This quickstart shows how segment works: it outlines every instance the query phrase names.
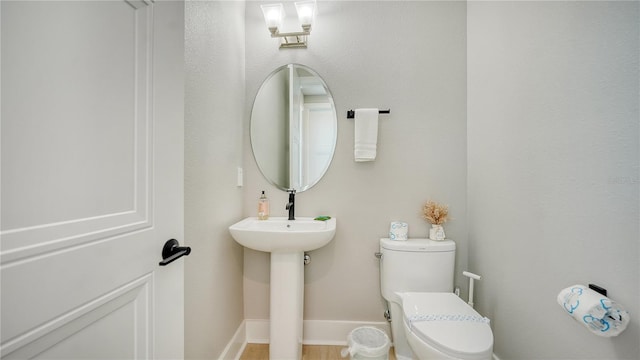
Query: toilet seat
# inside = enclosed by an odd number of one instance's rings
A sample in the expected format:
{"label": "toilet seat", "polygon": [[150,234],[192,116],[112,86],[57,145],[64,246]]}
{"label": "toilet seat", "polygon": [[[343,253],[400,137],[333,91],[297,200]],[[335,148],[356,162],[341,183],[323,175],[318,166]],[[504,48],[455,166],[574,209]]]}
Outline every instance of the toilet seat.
{"label": "toilet seat", "polygon": [[427,345],[453,358],[466,359],[491,359],[493,345],[493,335],[487,319],[483,317],[456,295],[452,293],[413,293],[409,292],[401,294],[406,329]]}

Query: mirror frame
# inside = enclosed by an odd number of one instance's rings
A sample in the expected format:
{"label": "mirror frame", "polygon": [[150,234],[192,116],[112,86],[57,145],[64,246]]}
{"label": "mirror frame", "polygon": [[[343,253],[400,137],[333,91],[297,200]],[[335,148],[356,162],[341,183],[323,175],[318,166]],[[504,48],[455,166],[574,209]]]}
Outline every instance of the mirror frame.
{"label": "mirror frame", "polygon": [[[324,176],[328,170],[333,160],[337,144],[338,133],[337,112],[333,97],[328,86],[322,77],[314,70],[307,66],[295,63],[290,63],[277,68],[266,77],[260,86],[255,96],[252,106],[249,127],[249,135],[253,157],[259,170],[264,178],[271,184],[283,191],[295,190],[297,192],[302,192],[308,190],[318,183]],[[278,181],[277,176],[273,176],[267,173],[266,164],[262,164],[256,151],[256,138],[265,134],[254,134],[254,123],[258,118],[256,114],[256,104],[261,94],[265,97],[263,91],[268,85],[271,80],[282,71],[291,68],[296,69],[300,68],[314,76],[323,87],[327,97],[331,110],[333,139],[331,145],[330,154],[327,153],[326,164],[317,177],[297,186],[290,187],[291,181],[291,164],[287,169],[283,166],[281,171],[286,171],[288,187],[281,183],[284,181]],[[288,104],[288,112],[292,113],[293,104]],[[291,143],[284,143],[284,149],[291,148]],[[288,136],[288,131],[285,131],[284,137]],[[289,92],[287,89],[287,97],[289,97]],[[289,153],[285,149],[284,153]],[[290,162],[286,161],[287,165]]]}

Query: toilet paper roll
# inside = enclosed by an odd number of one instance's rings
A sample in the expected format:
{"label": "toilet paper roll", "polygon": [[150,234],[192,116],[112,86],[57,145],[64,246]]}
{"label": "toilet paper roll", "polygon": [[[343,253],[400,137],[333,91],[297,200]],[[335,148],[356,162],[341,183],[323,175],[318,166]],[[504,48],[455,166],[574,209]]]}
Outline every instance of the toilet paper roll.
{"label": "toilet paper roll", "polygon": [[408,224],[404,222],[395,221],[390,223],[389,238],[392,240],[398,240],[403,241],[408,240]]}
{"label": "toilet paper roll", "polygon": [[560,291],[557,297],[557,301],[564,309],[567,313],[593,333],[603,337],[611,337],[616,336],[626,329],[630,319],[627,311],[621,306],[607,297],[600,294],[583,285],[574,285]]}

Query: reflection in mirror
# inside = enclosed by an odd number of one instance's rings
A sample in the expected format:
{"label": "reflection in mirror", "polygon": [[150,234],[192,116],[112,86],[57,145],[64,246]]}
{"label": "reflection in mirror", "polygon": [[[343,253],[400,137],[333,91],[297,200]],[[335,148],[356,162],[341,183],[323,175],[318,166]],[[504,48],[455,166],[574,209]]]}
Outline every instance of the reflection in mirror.
{"label": "reflection in mirror", "polygon": [[259,168],[267,180],[282,190],[294,189],[298,192],[306,190],[316,184],[328,169],[335,149],[337,134],[337,120],[335,106],[328,88],[322,79],[310,68],[295,64],[290,64],[277,69],[264,81],[256,96],[252,110],[250,134],[253,153]]}

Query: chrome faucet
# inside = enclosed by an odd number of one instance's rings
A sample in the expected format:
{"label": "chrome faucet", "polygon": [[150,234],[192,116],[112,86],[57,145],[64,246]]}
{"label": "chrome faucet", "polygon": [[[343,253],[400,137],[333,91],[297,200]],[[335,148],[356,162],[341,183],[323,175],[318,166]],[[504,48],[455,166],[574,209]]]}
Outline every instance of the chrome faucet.
{"label": "chrome faucet", "polygon": [[286,210],[288,210],[288,220],[295,220],[295,196],[296,190],[294,189],[290,189],[289,191],[288,189],[289,195],[289,201],[286,206]]}

